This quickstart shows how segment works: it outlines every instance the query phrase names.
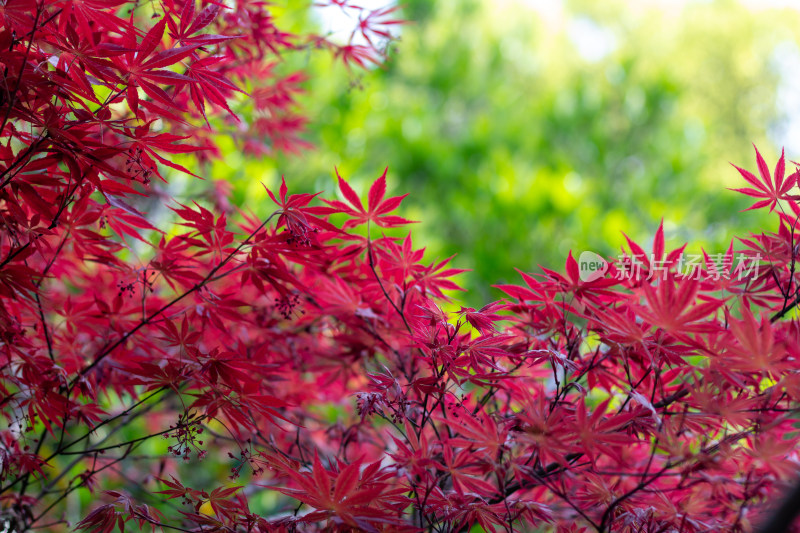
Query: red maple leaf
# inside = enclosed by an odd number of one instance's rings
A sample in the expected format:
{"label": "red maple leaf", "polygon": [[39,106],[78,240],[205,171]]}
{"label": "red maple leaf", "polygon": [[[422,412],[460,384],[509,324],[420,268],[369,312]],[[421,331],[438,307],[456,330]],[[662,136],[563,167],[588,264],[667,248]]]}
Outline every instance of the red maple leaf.
{"label": "red maple leaf", "polygon": [[368,207],[366,211],[359,197],[348,183],[339,174],[337,168],[336,173],[340,190],[350,205],[334,200],[323,200],[328,204],[338,210],[351,216],[350,220],[346,221],[343,227],[345,229],[372,222],[381,227],[394,227],[412,223],[404,218],[388,214],[396,209],[407,195],[396,196],[384,199],[386,191],[386,175],[388,171],[388,166],[382,175],[371,185],[368,196]]}
{"label": "red maple leaf", "polygon": [[793,198],[787,194],[797,182],[800,169],[785,179],[785,160],[783,151],[772,176],[769,168],[757,148],[755,148],[760,179],[750,172],[733,164],[743,178],[755,188],[746,188],[732,189],[751,197],[764,199],[754,203],[747,210],[757,209],[768,206],[771,213],[780,200],[789,200]]}

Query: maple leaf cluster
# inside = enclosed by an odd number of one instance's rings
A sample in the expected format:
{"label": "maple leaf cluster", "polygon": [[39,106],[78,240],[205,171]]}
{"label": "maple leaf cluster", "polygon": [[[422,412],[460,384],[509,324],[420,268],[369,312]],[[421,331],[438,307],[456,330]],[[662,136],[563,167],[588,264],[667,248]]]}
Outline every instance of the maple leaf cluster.
{"label": "maple leaf cluster", "polygon": [[[8,0],[0,6],[0,57],[5,79],[0,96],[0,427],[0,521],[5,531],[59,530],[296,531],[523,531],[751,531],[770,516],[773,502],[792,483],[798,468],[800,385],[798,251],[797,171],[787,177],[783,155],[773,173],[757,151],[758,176],[740,168],[756,207],[773,213],[779,230],[748,236],[731,245],[719,266],[708,253],[692,277],[680,269],[684,247],[668,252],[661,226],[649,252],[629,239],[624,263],[588,280],[571,254],[564,272],[521,273],[521,285],[500,285],[505,297],[480,309],[454,307],[447,296],[459,288],[448,260],[428,262],[410,237],[385,236],[382,228],[403,228],[411,223],[396,212],[405,196],[387,196],[386,170],[362,196],[337,172],[339,197],[320,200],[315,194],[291,193],[285,180],[269,194],[274,206],[268,218],[167,201],[175,223],[162,226],[135,206],[137,196],[157,205],[161,195],[149,179],[187,170],[174,156],[214,157],[213,133],[254,99],[259,119],[236,129],[243,150],[298,149],[294,97],[303,76],[276,77],[278,55],[306,47],[323,47],[356,66],[380,57],[376,39],[391,36],[394,9],[362,10],[358,28],[368,45],[328,45],[324,37],[295,35],[279,30],[269,4],[259,1],[227,3],[166,0],[159,5],[112,0]],[[77,519],[70,514],[89,492],[97,502]],[[638,275],[615,275],[636,262]]]}

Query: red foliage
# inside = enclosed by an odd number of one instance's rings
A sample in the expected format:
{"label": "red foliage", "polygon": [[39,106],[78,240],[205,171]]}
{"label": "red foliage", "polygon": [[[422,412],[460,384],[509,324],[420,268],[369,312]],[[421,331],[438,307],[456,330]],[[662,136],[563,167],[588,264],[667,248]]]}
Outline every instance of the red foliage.
{"label": "red foliage", "polygon": [[[263,222],[242,214],[237,224],[199,204],[171,206],[178,222],[167,231],[139,210],[158,199],[149,178],[182,168],[169,154],[214,154],[210,127],[246,104],[242,86],[252,86],[261,119],[238,130],[237,139],[245,150],[298,149],[294,95],[303,76],[276,77],[275,54],[321,43],[356,65],[379,55],[375,48],[368,54],[279,30],[266,3],[167,2],[141,6],[120,0],[68,1],[9,0],[1,7],[0,58],[6,82],[0,96],[0,353],[0,411],[6,424],[0,432],[0,520],[5,530],[65,529],[64,504],[91,490],[101,500],[77,526],[97,533],[134,527],[188,531],[466,531],[477,523],[486,530],[751,531],[798,469],[796,414],[800,397],[798,305],[796,172],[786,179],[782,156],[773,175],[758,153],[759,177],[739,169],[751,187],[742,191],[776,214],[779,231],[754,235],[686,274],[682,248],[668,253],[659,227],[650,254],[630,240],[626,255],[603,276],[587,278],[571,254],[562,273],[522,274],[524,284],[500,286],[507,299],[476,309],[443,312],[456,270],[443,261],[426,264],[410,238],[373,237],[372,229],[409,224],[395,212],[404,196],[386,197],[385,171],[363,198],[339,176],[340,199],[319,204],[313,194],[290,194],[285,181],[271,197],[278,208]],[[186,486],[198,476],[182,465],[202,460],[210,472],[222,463],[242,485]],[[397,21],[387,9],[360,16],[358,29],[371,44]],[[279,497],[271,509],[258,497],[267,492]]]}

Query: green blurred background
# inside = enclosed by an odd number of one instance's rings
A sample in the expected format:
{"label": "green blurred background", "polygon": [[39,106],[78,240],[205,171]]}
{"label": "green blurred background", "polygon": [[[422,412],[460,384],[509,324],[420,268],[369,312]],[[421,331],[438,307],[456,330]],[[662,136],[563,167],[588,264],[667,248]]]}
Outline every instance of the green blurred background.
{"label": "green blurred background", "polygon": [[[264,195],[259,182],[274,186],[284,173],[292,191],[322,190],[335,195],[334,166],[362,192],[388,165],[390,192],[411,193],[400,213],[421,223],[412,226],[415,244],[427,247],[429,259],[457,254],[453,265],[473,270],[459,280],[470,291],[457,298],[475,307],[501,295],[490,285],[518,280],[514,267],[533,272],[538,264],[561,270],[569,250],[591,250],[616,257],[623,240],[622,231],[647,245],[663,216],[668,242],[675,247],[689,241],[691,251],[723,252],[732,237],[753,230],[772,229],[759,214],[739,212],[749,205],[747,199],[724,188],[739,185],[738,175],[728,162],[754,169],[753,142],[773,167],[783,144],[790,159],[800,156],[800,68],[798,11],[767,1],[620,1],[408,0],[402,14],[412,22],[402,27],[389,65],[366,73],[348,70],[320,54],[297,54],[286,59],[286,66],[303,67],[313,72],[301,101],[312,121],[305,137],[317,147],[303,155],[254,160],[239,155],[235,146],[210,169],[214,177],[226,176],[235,186],[235,201],[258,211]],[[317,23],[329,26],[339,20],[329,12],[315,15]]]}

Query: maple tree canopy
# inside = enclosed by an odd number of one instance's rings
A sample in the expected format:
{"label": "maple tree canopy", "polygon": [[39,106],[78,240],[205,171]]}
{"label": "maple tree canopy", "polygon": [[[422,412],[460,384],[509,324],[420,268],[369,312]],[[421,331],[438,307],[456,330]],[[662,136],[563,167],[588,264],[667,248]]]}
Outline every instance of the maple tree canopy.
{"label": "maple tree canopy", "polygon": [[0,57],[5,79],[0,96],[0,414],[0,527],[9,532],[138,529],[218,532],[317,531],[564,531],[753,531],[796,476],[800,387],[798,328],[798,171],[787,170],[783,154],[772,168],[756,150],[756,172],[736,167],[756,208],[772,213],[777,230],[741,237],[721,254],[706,254],[687,272],[684,247],[668,251],[661,225],[647,248],[628,240],[623,261],[604,264],[604,275],[586,277],[586,266],[569,254],[563,273],[548,268],[499,287],[507,297],[478,309],[451,306],[448,295],[459,288],[448,260],[427,261],[410,237],[385,236],[384,229],[410,226],[402,214],[403,195],[389,195],[385,169],[366,191],[357,191],[337,172],[338,196],[325,199],[290,189],[291,178],[269,192],[273,213],[264,219],[232,209],[220,186],[213,201],[177,203],[160,183],[176,172],[202,177],[201,163],[218,156],[213,133],[228,130],[247,153],[300,150],[304,118],[295,100],[304,73],[282,73],[276,57],[295,50],[329,50],[351,69],[382,63],[396,8],[368,10],[337,0],[328,3],[359,11],[358,26],[347,43],[283,31],[267,2],[165,1],[157,5],[115,0],[9,0],[0,6]]}

